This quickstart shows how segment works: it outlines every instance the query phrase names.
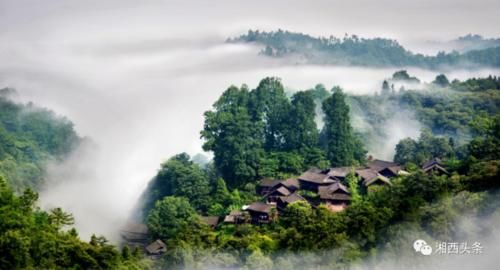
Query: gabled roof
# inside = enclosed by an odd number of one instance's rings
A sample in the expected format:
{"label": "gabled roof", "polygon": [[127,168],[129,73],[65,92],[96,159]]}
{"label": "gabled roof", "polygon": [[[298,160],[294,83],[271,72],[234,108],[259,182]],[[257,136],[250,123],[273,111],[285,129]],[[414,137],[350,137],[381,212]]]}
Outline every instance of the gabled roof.
{"label": "gabled roof", "polygon": [[448,174],[448,171],[444,168],[441,166],[437,164],[432,164],[434,165],[431,165],[423,169],[424,172],[428,172],[432,170],[438,170],[444,173]]}
{"label": "gabled roof", "polygon": [[[399,164],[393,162],[374,159],[368,163],[368,168],[369,168],[378,172],[386,168],[391,168],[391,167],[395,169],[400,166]],[[394,173],[397,174],[397,172]]]}
{"label": "gabled roof", "polygon": [[391,172],[392,174],[397,175],[398,175],[401,170],[401,166],[390,166],[392,167],[388,167],[383,169],[379,171],[379,173],[385,171],[383,170],[387,170]]}
{"label": "gabled roof", "polygon": [[318,171],[317,169],[312,169],[314,170],[308,170],[298,177],[299,180],[309,182],[320,184],[324,184],[333,183],[337,181],[331,177],[328,175],[323,173],[322,171]]}
{"label": "gabled roof", "polygon": [[442,162],[441,161],[439,158],[432,158],[432,159],[426,162],[422,165],[422,169],[424,169],[425,171],[425,169],[434,165],[438,165],[442,166]]}
{"label": "gabled roof", "polygon": [[335,177],[345,178],[351,171],[352,169],[352,167],[336,167],[334,168],[330,168],[327,174],[327,175]]}
{"label": "gabled roof", "polygon": [[292,178],[282,181],[283,185],[289,187],[289,188],[293,188],[297,189],[300,188],[299,180],[296,178]]}
{"label": "gabled roof", "polygon": [[269,187],[271,188],[281,183],[281,182],[282,181],[269,178],[265,178],[260,181],[258,185],[262,187]]}
{"label": "gabled roof", "polygon": [[342,184],[338,182],[328,186],[323,186],[318,188],[318,193],[321,199],[343,200],[351,200],[350,193],[347,188]]}
{"label": "gabled roof", "polygon": [[272,208],[275,208],[275,205],[271,205],[260,202],[254,202],[246,208],[246,210],[256,212],[265,213],[269,214],[270,213]]}
{"label": "gabled roof", "polygon": [[379,180],[390,185],[392,184],[388,178],[380,174],[375,170],[371,169],[359,169],[361,170],[356,170],[356,173],[362,178],[364,186],[368,186]]}
{"label": "gabled roof", "polygon": [[276,192],[277,192],[283,196],[287,196],[291,194],[291,193],[286,187],[282,186],[278,188],[277,187]]}
{"label": "gabled roof", "polygon": [[145,248],[148,253],[153,254],[167,250],[166,249],[166,244],[162,241],[158,239],[150,244]]}
{"label": "gabled roof", "polygon": [[347,187],[340,183],[341,182],[337,182],[328,186],[319,187],[319,190],[323,190],[330,193],[342,192],[346,193],[350,193],[347,188]]}
{"label": "gabled roof", "polygon": [[289,204],[298,201],[306,201],[306,199],[301,196],[300,195],[296,193],[293,193],[288,196],[282,196],[278,198],[281,202]]}
{"label": "gabled roof", "polygon": [[200,218],[203,223],[212,227],[216,227],[218,225],[219,221],[219,217],[215,216],[201,216]]}

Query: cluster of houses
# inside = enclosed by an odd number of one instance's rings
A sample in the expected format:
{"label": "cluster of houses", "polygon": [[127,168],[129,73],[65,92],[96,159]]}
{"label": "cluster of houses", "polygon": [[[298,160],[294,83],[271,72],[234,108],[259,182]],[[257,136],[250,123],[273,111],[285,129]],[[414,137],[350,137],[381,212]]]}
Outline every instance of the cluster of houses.
{"label": "cluster of houses", "polygon": [[[256,189],[257,194],[262,196],[262,200],[243,207],[241,211],[233,211],[224,218],[224,223],[235,224],[250,222],[253,224],[265,224],[271,222],[278,217],[280,213],[290,204],[297,201],[304,201],[315,207],[320,204],[325,205],[330,211],[337,212],[344,210],[349,204],[351,200],[351,193],[348,187],[346,177],[352,173],[359,179],[360,189],[364,193],[369,192],[374,187],[384,185],[392,185],[391,179],[397,176],[409,174],[399,164],[392,162],[374,159],[370,159],[366,166],[358,167],[336,167],[323,170],[314,168],[303,173],[297,177],[284,180],[264,179],[260,182]],[[425,172],[430,173],[448,173],[439,159],[435,158],[425,163],[424,163],[421,169]]]}
{"label": "cluster of houses", "polygon": [[[354,174],[359,180],[361,192],[369,192],[373,187],[392,184],[390,179],[400,175],[408,174],[398,163],[374,159],[370,159],[367,165],[362,167],[339,167],[322,170],[313,168],[303,173],[297,177],[284,180],[264,179],[257,185],[256,190],[257,194],[262,196],[262,200],[248,205],[237,211],[231,211],[223,220],[215,216],[202,216],[200,220],[212,228],[216,228],[220,222],[227,224],[236,224],[251,223],[257,225],[269,223],[277,219],[279,215],[289,204],[299,201],[304,201],[315,207],[322,204],[333,212],[343,211],[351,202],[351,193],[346,184],[348,174]],[[131,224],[121,231],[121,235],[126,244],[130,247],[139,247],[151,258],[156,258],[166,252],[166,245],[160,240],[149,242],[147,226],[140,224]],[[435,158],[423,164],[421,169],[426,173],[449,174],[439,159]]]}

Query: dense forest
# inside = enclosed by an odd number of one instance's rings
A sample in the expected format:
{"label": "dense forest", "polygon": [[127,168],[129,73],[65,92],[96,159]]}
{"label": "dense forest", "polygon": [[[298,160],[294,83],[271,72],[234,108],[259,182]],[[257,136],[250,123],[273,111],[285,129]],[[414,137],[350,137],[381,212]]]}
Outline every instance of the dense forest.
{"label": "dense forest", "polygon": [[[280,30],[273,32],[265,32],[249,30],[247,34],[228,40],[230,42],[256,43],[263,47],[261,53],[267,56],[280,58],[285,57],[290,57],[296,61],[311,64],[333,64],[382,67],[389,66],[397,67],[412,66],[434,69],[441,67],[462,67],[485,66],[500,67],[500,47],[497,40],[484,41],[475,49],[460,53],[456,51],[447,53],[443,52],[430,56],[412,52],[406,49],[395,40],[380,38],[367,39],[354,35],[341,38],[331,36],[327,38],[323,37],[313,37],[309,35]],[[471,41],[471,37],[464,37],[463,39]]]}
{"label": "dense forest", "polygon": [[[499,162],[500,117],[498,113],[500,84],[498,77],[477,78],[449,81],[443,73],[425,85],[425,90],[397,89],[392,85],[397,81],[422,82],[400,70],[387,80],[376,95],[355,96],[346,94],[337,86],[328,91],[322,85],[288,95],[278,78],[265,78],[251,91],[246,85],[228,88],[205,115],[205,125],[200,135],[205,139],[204,149],[214,153],[213,163],[199,164],[184,153],[172,157],[163,164],[143,196],[143,219],[150,229],[151,239],[162,239],[168,246],[167,252],[158,263],[167,269],[220,267],[251,269],[306,269],[313,264],[316,269],[347,268],[368,263],[375,265],[382,259],[402,257],[416,234],[435,240],[460,239],[467,235],[458,225],[461,216],[488,218],[497,211],[496,196]],[[226,218],[246,207],[264,199],[256,191],[265,179],[293,179],[309,168],[353,167],[342,182],[353,197],[345,211],[333,212],[326,205],[310,203],[318,198],[309,191],[298,191],[301,198],[307,198],[289,204],[279,212],[270,211],[273,222],[257,225],[252,222],[209,224],[205,221],[207,216]],[[406,172],[391,179],[391,184],[374,187],[368,191],[360,186],[361,179],[353,173],[355,167],[368,163],[365,147],[374,135],[356,130],[351,125],[352,114],[361,111],[366,121],[375,127],[402,108],[412,111],[424,127],[419,138],[405,138],[396,145],[394,160],[405,168]],[[439,167],[444,173],[430,173],[421,169],[423,162],[440,159]],[[320,129],[315,121],[317,105],[322,109],[324,125]],[[391,132],[373,129],[372,133]],[[243,213],[242,220],[252,219]]]}
{"label": "dense forest", "polygon": [[38,195],[33,189],[38,190],[44,186],[47,162],[63,160],[80,140],[73,128],[72,122],[65,118],[58,116],[52,111],[38,107],[31,103],[23,104],[12,101],[10,97],[16,94],[14,89],[3,89],[0,93],[0,211],[0,269],[148,269],[150,262],[142,260],[142,251],[132,250],[127,247],[120,251],[105,238],[101,236],[92,236],[89,242],[81,240],[76,229],[71,227],[75,221],[72,215],[59,208],[55,208],[45,211],[40,209],[37,203]]}
{"label": "dense forest", "polygon": [[67,155],[80,140],[73,128],[73,124],[67,119],[63,117],[57,116],[54,112],[41,108],[35,106],[31,103],[27,104],[21,104],[12,101],[9,96],[15,95],[15,90],[7,88],[0,90],[0,174],[4,176],[11,187],[16,191],[20,191],[27,187],[38,189],[44,184],[45,168],[48,162],[52,160],[61,160]]}

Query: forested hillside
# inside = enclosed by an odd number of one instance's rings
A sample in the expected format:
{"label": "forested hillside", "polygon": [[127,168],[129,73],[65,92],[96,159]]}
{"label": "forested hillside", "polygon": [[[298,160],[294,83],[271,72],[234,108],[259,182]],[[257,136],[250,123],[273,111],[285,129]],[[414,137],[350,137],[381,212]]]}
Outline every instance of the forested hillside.
{"label": "forested hillside", "polygon": [[433,56],[424,55],[412,52],[406,49],[395,40],[380,38],[366,39],[354,35],[341,38],[335,37],[314,37],[304,34],[280,30],[273,32],[265,32],[249,30],[247,34],[227,41],[232,42],[254,43],[263,46],[261,54],[272,57],[290,57],[298,62],[302,62],[310,64],[329,64],[386,67],[393,67],[414,66],[433,69],[447,66],[460,67],[486,66],[500,67],[500,47],[496,46],[483,48],[460,53],[455,51],[449,53],[441,52]]}
{"label": "forested hillside", "polygon": [[142,261],[142,251],[125,248],[120,251],[101,236],[92,236],[89,242],[81,240],[76,229],[71,227],[75,221],[72,215],[59,208],[54,208],[47,211],[41,210],[38,205],[38,193],[32,190],[43,187],[47,163],[61,161],[69,154],[79,139],[73,128],[73,124],[68,119],[58,116],[52,111],[38,107],[31,103],[22,104],[11,101],[8,97],[16,93],[11,89],[2,89],[0,93],[0,255],[0,269],[148,269],[148,262]]}
{"label": "forested hillside", "polygon": [[48,162],[60,160],[64,158],[73,148],[78,143],[79,139],[73,128],[73,124],[67,119],[57,115],[53,112],[43,108],[38,107],[31,103],[27,104],[22,104],[11,101],[7,96],[15,94],[15,90],[11,89],[0,90],[0,175],[4,176],[11,187],[17,191],[21,191],[28,186],[36,190],[44,184],[45,169]]}
{"label": "forested hillside", "polygon": [[[143,219],[150,229],[152,239],[162,239],[169,248],[159,264],[168,269],[220,267],[251,269],[306,269],[314,265],[316,269],[346,268],[364,264],[367,260],[376,266],[382,259],[402,256],[414,237],[423,237],[430,241],[466,239],[472,235],[458,226],[461,216],[487,219],[499,211],[496,203],[500,158],[499,81],[497,77],[480,78],[449,82],[445,75],[439,75],[434,82],[424,84],[425,90],[396,89],[389,84],[398,80],[421,81],[402,71],[388,79],[377,95],[357,96],[346,95],[338,86],[328,92],[321,84],[310,90],[296,92],[289,99],[279,78],[266,78],[252,91],[246,85],[228,88],[205,115],[205,125],[201,133],[205,150],[214,152],[214,161],[206,165],[198,165],[185,153],[174,156],[164,163],[143,196]],[[385,184],[367,187],[363,174],[373,162],[364,149],[377,131],[385,137],[390,130],[374,130],[370,133],[362,133],[351,126],[352,114],[362,112],[365,120],[375,128],[402,108],[413,112],[424,128],[418,139],[407,138],[395,145],[395,162],[387,169],[400,171],[389,178],[379,175]],[[321,191],[291,188],[309,175],[321,175],[325,172],[340,178],[332,185],[349,196],[348,205],[341,209],[324,202]],[[315,123],[317,105],[323,113],[324,125],[320,130]],[[261,214],[254,216],[254,210]]]}

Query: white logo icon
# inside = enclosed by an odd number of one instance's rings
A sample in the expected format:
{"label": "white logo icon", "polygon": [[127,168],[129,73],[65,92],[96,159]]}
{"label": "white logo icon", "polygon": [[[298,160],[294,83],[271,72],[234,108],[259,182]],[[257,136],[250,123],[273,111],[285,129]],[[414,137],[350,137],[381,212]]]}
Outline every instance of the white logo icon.
{"label": "white logo icon", "polygon": [[413,247],[415,251],[427,256],[432,254],[432,247],[429,245],[423,240],[419,239],[420,240],[416,240],[413,244]]}

